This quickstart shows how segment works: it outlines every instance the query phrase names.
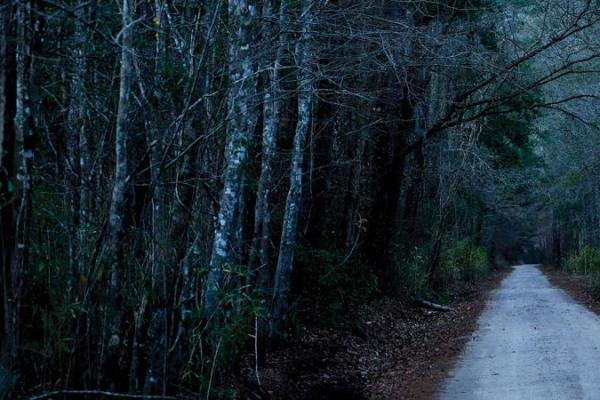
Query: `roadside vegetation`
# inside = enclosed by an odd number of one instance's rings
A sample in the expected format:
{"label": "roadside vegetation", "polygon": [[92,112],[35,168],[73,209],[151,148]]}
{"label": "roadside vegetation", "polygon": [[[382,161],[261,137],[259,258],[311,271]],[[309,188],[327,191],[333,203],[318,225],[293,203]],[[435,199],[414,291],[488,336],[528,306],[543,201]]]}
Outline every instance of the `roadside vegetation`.
{"label": "roadside vegetation", "polygon": [[568,272],[581,274],[589,278],[591,285],[591,291],[595,300],[600,300],[600,250],[587,245],[585,245],[578,250],[573,251],[573,253],[564,260],[562,264]]}
{"label": "roadside vegetation", "polygon": [[[243,374],[253,396],[269,397],[268,374],[289,377],[288,371],[276,370],[304,338],[320,339],[342,331],[363,340],[356,348],[376,342],[388,351],[385,365],[377,358],[363,358],[382,369],[407,358],[401,349],[420,349],[414,331],[437,342],[447,339],[444,332],[430,332],[432,319],[457,336],[476,319],[453,321],[480,292],[498,268],[528,260],[561,263],[600,282],[598,261],[600,208],[599,123],[600,5],[589,0],[206,0],[123,0],[107,2],[80,0],[8,0],[0,5],[0,397],[68,398],[85,389],[88,396],[158,396],[162,398],[235,399],[243,389],[233,384]],[[381,334],[391,327],[398,328],[389,344]],[[294,368],[311,368],[313,359]],[[434,357],[436,346],[422,353]]]}

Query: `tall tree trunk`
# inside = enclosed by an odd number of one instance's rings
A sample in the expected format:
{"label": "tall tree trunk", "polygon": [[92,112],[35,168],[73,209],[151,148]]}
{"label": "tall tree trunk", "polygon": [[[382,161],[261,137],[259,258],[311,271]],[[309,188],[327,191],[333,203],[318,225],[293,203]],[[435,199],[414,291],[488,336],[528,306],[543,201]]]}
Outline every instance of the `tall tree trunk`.
{"label": "tall tree trunk", "polygon": [[[362,206],[362,195],[365,186],[364,171],[366,170],[365,165],[367,161],[365,157],[367,147],[368,133],[365,129],[361,129],[355,145],[349,179],[345,205],[346,213],[344,230],[345,234],[345,247],[351,251],[357,246],[359,237],[366,227],[365,220],[361,217],[360,213]],[[353,124],[357,125],[357,117],[353,117]]]}
{"label": "tall tree trunk", "polygon": [[302,197],[304,145],[309,131],[311,118],[314,83],[314,78],[311,70],[313,52],[311,40],[314,21],[314,10],[315,2],[308,0],[303,0],[303,6],[301,19],[302,27],[301,37],[296,47],[296,56],[298,60],[298,118],[293,145],[290,178],[290,186],[286,201],[280,245],[273,292],[270,336],[274,338],[281,336],[281,328],[286,320],[288,307],[291,284],[298,220]]}
{"label": "tall tree trunk", "polygon": [[[417,229],[417,216],[419,209],[420,200],[423,183],[425,165],[423,136],[424,132],[424,117],[421,105],[417,105],[414,110],[416,143],[417,144],[413,153],[414,159],[414,165],[411,170],[412,174],[412,178],[406,189],[406,196],[404,204],[404,215],[403,213],[404,233],[403,238],[409,240],[414,240]],[[414,243],[408,243],[409,246]]]}
{"label": "tall tree trunk", "polygon": [[[250,254],[250,267],[254,270],[258,270],[258,288],[263,289],[270,279],[269,260],[270,234],[269,228],[271,213],[269,201],[273,176],[273,165],[276,149],[282,94],[279,73],[285,42],[285,34],[280,32],[272,59],[265,63],[264,67],[267,71],[265,89],[263,100],[263,118],[261,170],[258,185],[255,212],[253,244]],[[263,17],[266,27],[263,31],[263,41],[267,43],[274,39],[278,32],[269,21],[273,18],[273,6],[271,0],[266,0],[263,5]],[[279,32],[284,30],[287,8],[287,0],[281,0],[279,15]]]}
{"label": "tall tree trunk", "polygon": [[16,42],[16,105],[14,122],[15,136],[15,157],[16,175],[14,183],[16,206],[14,225],[15,233],[14,247],[12,254],[10,273],[10,290],[6,313],[6,337],[8,353],[11,362],[18,362],[20,335],[20,311],[23,292],[23,286],[28,261],[31,217],[31,197],[32,183],[31,170],[33,157],[35,133],[32,122],[30,88],[32,58],[31,53],[31,33],[34,29],[31,25],[31,5],[27,0],[17,3],[16,10],[17,33]]}
{"label": "tall tree trunk", "polygon": [[[79,218],[78,241],[80,250],[79,259],[79,273],[87,273],[86,268],[89,264],[89,249],[87,246],[89,240],[90,224],[93,220],[91,191],[92,185],[91,155],[90,142],[88,138],[89,133],[86,124],[86,106],[87,98],[85,92],[85,85],[88,68],[87,67],[87,56],[84,49],[89,37],[86,32],[86,28],[80,19],[76,24],[75,38],[77,42],[77,50],[75,66],[76,76],[77,81],[74,82],[73,95],[79,102],[75,115],[80,125],[77,130],[78,134],[79,168],[80,177],[79,182]],[[86,7],[82,4],[76,12],[79,13],[81,20],[94,13],[95,2],[91,2],[90,6]]]}
{"label": "tall tree trunk", "polygon": [[[8,8],[0,8],[0,201],[4,201],[12,196],[12,189],[8,189],[11,182],[13,166],[12,155],[14,135],[5,135],[11,125],[9,116],[8,103],[9,92],[6,82],[8,64],[7,60],[8,56],[7,41],[9,26]],[[8,318],[10,290],[8,279],[12,245],[11,241],[13,228],[12,207],[0,207],[0,293],[2,297],[2,304],[0,308],[0,312],[3,316],[3,342],[0,346],[0,359],[4,359],[8,354],[9,349],[7,343],[9,323]]]}
{"label": "tall tree trunk", "polygon": [[[369,207],[368,224],[365,240],[365,248],[368,256],[372,259],[383,279],[382,283],[385,291],[391,289],[387,285],[393,281],[389,278],[396,272],[391,263],[393,245],[392,241],[398,214],[398,202],[400,198],[401,190],[407,165],[407,159],[410,154],[411,150],[406,142],[406,136],[402,133],[406,125],[392,122],[381,127],[387,132],[380,133],[371,148],[374,171],[373,201]],[[400,119],[409,119],[404,114],[400,114]],[[392,113],[396,110],[386,108],[386,112]],[[404,98],[402,103],[408,103]]]}
{"label": "tall tree trunk", "polygon": [[[88,5],[78,0],[74,13],[76,17],[73,21],[75,25],[71,55],[70,88],[70,99],[67,120],[66,140],[67,152],[65,159],[65,197],[66,209],[69,216],[69,249],[70,277],[66,301],[74,303],[85,297],[86,285],[81,284],[89,274],[91,249],[88,245],[91,217],[91,202],[90,190],[91,186],[90,151],[86,121],[86,106],[85,81],[87,73],[87,56],[84,51],[88,38],[84,21],[91,13]],[[83,347],[81,341],[73,341],[70,353],[70,359],[66,366],[66,371],[64,383],[65,387],[70,387],[72,374],[79,366],[77,354]],[[85,313],[79,313],[75,319],[72,336],[78,338],[84,325]],[[64,96],[68,97],[65,89]]]}
{"label": "tall tree trunk", "polygon": [[86,168],[89,162],[89,148],[86,135],[85,124],[85,106],[84,84],[86,65],[84,53],[85,39],[85,28],[82,21],[85,17],[85,5],[79,3],[75,11],[76,15],[72,55],[73,62],[71,74],[71,88],[66,137],[67,153],[67,164],[65,169],[67,205],[70,215],[69,261],[71,265],[72,282],[77,282],[80,274],[84,273],[86,253],[82,248],[85,231],[89,216],[89,194],[87,190],[88,186],[85,181],[88,177]]}
{"label": "tall tree trunk", "polygon": [[226,144],[225,155],[226,163],[223,178],[223,189],[221,194],[208,274],[202,295],[203,312],[208,319],[215,314],[219,305],[219,293],[223,283],[223,267],[234,260],[235,239],[242,228],[239,224],[240,219],[236,218],[238,210],[243,209],[242,204],[245,200],[242,196],[247,166],[248,148],[256,123],[256,111],[252,106],[256,91],[256,84],[254,76],[254,66],[251,59],[252,27],[256,13],[256,8],[252,1],[244,0],[228,0],[228,11],[232,34],[229,49],[229,82]]}
{"label": "tall tree trunk", "polygon": [[[256,273],[256,286],[263,297],[263,302],[267,305],[268,288],[271,282],[272,275],[269,252],[271,239],[270,234],[271,208],[269,203],[273,180],[273,166],[276,150],[282,95],[279,73],[286,38],[284,33],[286,22],[287,0],[282,0],[280,4],[278,26],[273,25],[273,2],[269,0],[264,0],[262,18],[264,23],[263,36],[264,46],[269,46],[271,41],[275,40],[275,51],[269,52],[263,67],[267,71],[265,75],[265,88],[263,98],[263,118],[261,167],[257,190],[254,220],[254,231],[249,263],[250,269]],[[268,316],[262,316],[258,322],[256,335],[259,349],[259,364],[264,362],[265,339],[268,333]]]}
{"label": "tall tree trunk", "polygon": [[121,336],[122,310],[121,273],[123,266],[123,255],[124,211],[128,161],[127,142],[129,124],[128,119],[130,108],[130,96],[132,88],[132,50],[132,26],[133,2],[129,0],[122,0],[122,26],[121,57],[118,110],[117,111],[115,141],[115,172],[108,218],[108,241],[106,258],[110,266],[110,274],[109,291],[112,307],[110,311],[108,333],[107,352],[104,371],[106,383],[113,388],[119,372],[119,354],[123,344],[123,340]]}
{"label": "tall tree trunk", "polygon": [[[0,177],[3,173],[3,166],[4,152],[3,145],[5,138],[6,99],[6,60],[7,48],[6,43],[8,27],[8,12],[6,7],[1,7],[0,10]],[[0,194],[4,189],[0,187]]]}
{"label": "tall tree trunk", "polygon": [[[168,249],[172,244],[167,243],[168,215],[163,183],[161,176],[162,161],[165,150],[165,134],[162,129],[160,119],[155,116],[149,116],[149,133],[151,184],[152,189],[151,220],[152,239],[150,264],[152,269],[152,299],[151,303],[152,313],[148,335],[150,342],[148,358],[148,365],[144,385],[144,393],[149,394],[161,391],[164,393],[166,386],[166,370],[161,366],[166,366],[165,358],[168,354],[167,325],[167,267],[173,260]],[[158,28],[156,35],[153,103],[160,107],[166,99],[163,91],[164,85],[162,79],[163,69],[166,59],[165,18],[164,4],[162,0],[155,0],[154,7],[154,21]]]}

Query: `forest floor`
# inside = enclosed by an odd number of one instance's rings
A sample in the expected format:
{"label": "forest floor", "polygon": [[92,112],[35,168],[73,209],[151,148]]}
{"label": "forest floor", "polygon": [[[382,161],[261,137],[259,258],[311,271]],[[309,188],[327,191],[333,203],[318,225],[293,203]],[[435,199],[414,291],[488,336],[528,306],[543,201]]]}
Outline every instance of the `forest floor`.
{"label": "forest floor", "polygon": [[589,309],[600,315],[600,301],[595,299],[592,294],[592,285],[590,277],[584,275],[568,273],[554,266],[545,266],[541,269],[551,282],[551,283],[559,287],[569,294],[574,300],[584,305]]}
{"label": "forest floor", "polygon": [[438,312],[415,306],[405,301],[387,298],[380,299],[372,302],[349,317],[356,321],[352,327],[335,328],[310,324],[302,328],[293,340],[270,355],[268,365],[259,372],[261,387],[258,387],[252,355],[248,355],[239,374],[237,385],[248,399],[300,399],[305,400],[336,399],[353,400],[376,399],[399,399],[424,400],[431,399],[476,327],[478,317],[485,305],[488,293],[499,284],[510,270],[496,272],[489,280],[477,287],[464,287],[453,294],[455,299],[449,312]]}

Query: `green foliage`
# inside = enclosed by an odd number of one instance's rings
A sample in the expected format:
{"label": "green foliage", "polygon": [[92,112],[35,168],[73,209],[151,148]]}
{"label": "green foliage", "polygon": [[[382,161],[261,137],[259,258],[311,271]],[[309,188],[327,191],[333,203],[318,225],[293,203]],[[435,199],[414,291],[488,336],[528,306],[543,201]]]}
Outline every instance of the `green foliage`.
{"label": "green foliage", "polygon": [[[222,361],[226,362],[234,356],[247,340],[248,333],[252,331],[252,327],[256,315],[264,314],[264,309],[260,303],[260,297],[257,293],[251,292],[241,283],[248,282],[253,278],[250,270],[246,265],[229,264],[224,269],[226,284],[221,291],[220,298],[219,315],[212,317],[220,323],[210,325],[211,332],[210,337],[219,337],[223,342],[220,356]],[[201,316],[201,309],[197,315]]]}
{"label": "green foliage", "polygon": [[334,320],[343,316],[343,312],[368,301],[380,290],[377,278],[371,269],[358,258],[347,259],[348,255],[333,251],[321,249],[311,249],[300,247],[297,251],[297,271],[299,272],[295,278],[295,292],[300,303],[315,308],[328,318]]}
{"label": "green foliage", "polygon": [[398,281],[397,286],[402,292],[412,297],[421,297],[427,290],[427,273],[428,247],[415,247],[405,252],[404,257],[400,255],[396,255],[394,263],[397,269],[396,274]]}
{"label": "green foliage", "polygon": [[[405,252],[403,257],[397,257],[395,264],[397,268],[396,274],[398,281],[397,286],[402,293],[417,298],[430,295],[442,295],[458,283],[476,283],[487,277],[490,271],[490,264],[487,252],[483,247],[475,245],[471,239],[466,239],[451,244],[448,249],[443,252],[442,259],[433,276],[429,280],[429,263],[431,259],[431,249],[427,246],[413,248]],[[432,289],[436,293],[431,293]]]}
{"label": "green foliage", "polygon": [[585,245],[577,252],[572,253],[567,259],[565,265],[568,271],[586,274],[600,275],[600,250],[587,245]]}
{"label": "green foliage", "polygon": [[446,270],[446,281],[455,276],[460,281],[470,283],[475,283],[480,281],[489,275],[490,269],[490,262],[486,250],[482,247],[476,245],[471,239],[464,239],[453,244],[445,253],[443,259],[443,266],[442,270]]}
{"label": "green foliage", "polygon": [[254,324],[258,315],[264,314],[264,308],[260,301],[261,297],[256,293],[249,291],[248,287],[243,284],[251,279],[251,272],[246,265],[229,264],[224,267],[225,283],[219,294],[220,304],[216,313],[207,320],[203,314],[203,311],[199,305],[192,310],[189,324],[193,327],[189,343],[189,350],[186,354],[187,360],[182,375],[185,381],[195,386],[199,385],[202,393],[210,393],[210,398],[221,399],[233,398],[232,389],[225,386],[216,385],[222,377],[230,373],[237,364],[239,354],[248,343],[250,336],[254,331]]}
{"label": "green foliage", "polygon": [[[68,252],[61,246],[66,240],[64,234],[58,233],[42,242],[32,238],[30,246],[30,265],[28,276],[30,288],[29,299],[33,305],[31,309],[32,319],[35,323],[33,328],[24,335],[23,342],[28,351],[36,356],[38,361],[51,365],[53,371],[62,371],[62,367],[67,365],[69,355],[73,348],[73,343],[70,335],[73,324],[81,314],[86,312],[81,307],[81,303],[70,297],[69,288],[72,286],[78,289],[81,282],[75,280],[70,274]],[[41,226],[50,226],[55,219],[63,217],[59,209],[54,207],[49,199],[39,195],[34,198],[46,200],[46,209],[38,209],[36,213],[36,219]],[[42,340],[30,340],[36,336],[44,338]],[[27,380],[33,376],[26,376]]]}
{"label": "green foliage", "polygon": [[496,50],[498,46],[498,40],[495,32],[493,31],[485,31],[480,33],[480,39],[483,46],[489,50]]}
{"label": "green foliage", "polygon": [[16,378],[15,374],[1,366],[0,367],[0,399],[4,399],[8,397],[14,386],[16,382]]}
{"label": "green foliage", "polygon": [[432,283],[433,287],[437,289],[438,292],[442,293],[446,292],[458,282],[461,280],[461,272],[457,264],[448,261],[443,259],[442,260],[432,279]]}
{"label": "green foliage", "polygon": [[[493,113],[489,118],[486,128],[482,133],[481,140],[483,145],[492,152],[495,160],[495,168],[525,167],[533,165],[539,161],[534,151],[534,144],[531,139],[532,135],[536,133],[535,120],[537,116],[536,105],[543,103],[542,94],[534,92],[531,92],[512,97],[494,108]],[[499,96],[506,95],[510,97],[511,94],[500,91]]]}
{"label": "green foliage", "polygon": [[565,174],[562,178],[562,183],[567,187],[576,187],[581,184],[584,180],[585,176],[582,171],[578,170],[574,170],[576,171],[571,171]]}
{"label": "green foliage", "polygon": [[589,276],[591,287],[591,293],[595,300],[600,300],[600,250],[589,245],[585,245],[578,250],[572,253],[563,263],[563,265],[569,272],[583,274]]}

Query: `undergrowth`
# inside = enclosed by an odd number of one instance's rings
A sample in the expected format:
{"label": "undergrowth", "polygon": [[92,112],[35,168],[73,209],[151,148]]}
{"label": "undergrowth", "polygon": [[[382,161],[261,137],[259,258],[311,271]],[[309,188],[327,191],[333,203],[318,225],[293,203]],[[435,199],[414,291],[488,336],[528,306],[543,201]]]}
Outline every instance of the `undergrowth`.
{"label": "undergrowth", "polygon": [[300,247],[297,253],[297,273],[294,293],[297,293],[292,310],[293,320],[308,318],[310,313],[317,310],[320,322],[343,323],[349,322],[347,312],[371,300],[380,292],[378,280],[371,267],[364,263],[360,257],[350,257],[346,254],[324,249],[311,249]]}
{"label": "undergrowth", "polygon": [[431,250],[429,246],[415,247],[409,250],[405,250],[404,254],[396,254],[395,261],[398,287],[401,292],[415,298],[430,297],[443,298],[460,284],[477,284],[490,275],[491,265],[488,254],[485,248],[477,245],[470,239],[465,239],[459,241],[448,243],[442,252],[440,264],[435,270],[431,271],[430,263],[431,257]]}
{"label": "undergrowth", "polygon": [[563,263],[567,270],[569,272],[582,274],[590,277],[591,283],[591,291],[593,296],[596,300],[600,300],[600,250],[589,245],[585,245],[578,250],[572,253]]}

